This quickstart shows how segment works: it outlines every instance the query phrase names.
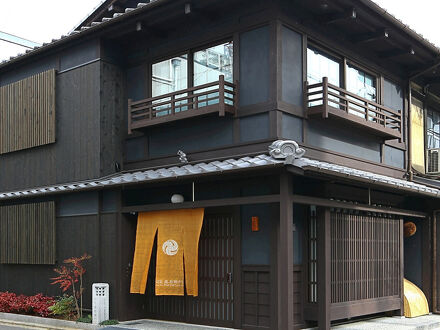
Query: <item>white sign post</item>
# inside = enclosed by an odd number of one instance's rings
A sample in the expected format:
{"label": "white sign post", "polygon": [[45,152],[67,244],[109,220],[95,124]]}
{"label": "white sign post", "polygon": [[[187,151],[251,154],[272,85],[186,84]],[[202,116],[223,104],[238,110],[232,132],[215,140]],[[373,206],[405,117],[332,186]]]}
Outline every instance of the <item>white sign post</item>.
{"label": "white sign post", "polygon": [[104,321],[109,320],[109,284],[105,283],[94,283],[92,286],[92,324],[99,324]]}

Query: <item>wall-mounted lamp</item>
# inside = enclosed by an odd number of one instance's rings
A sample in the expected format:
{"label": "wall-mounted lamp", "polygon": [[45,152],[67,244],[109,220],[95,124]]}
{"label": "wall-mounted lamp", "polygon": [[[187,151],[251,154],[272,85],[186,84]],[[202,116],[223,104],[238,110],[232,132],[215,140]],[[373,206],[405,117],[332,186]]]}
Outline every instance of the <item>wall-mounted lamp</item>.
{"label": "wall-mounted lamp", "polygon": [[182,195],[178,194],[173,194],[171,198],[171,203],[175,204],[176,203],[183,203],[184,201],[184,197]]}

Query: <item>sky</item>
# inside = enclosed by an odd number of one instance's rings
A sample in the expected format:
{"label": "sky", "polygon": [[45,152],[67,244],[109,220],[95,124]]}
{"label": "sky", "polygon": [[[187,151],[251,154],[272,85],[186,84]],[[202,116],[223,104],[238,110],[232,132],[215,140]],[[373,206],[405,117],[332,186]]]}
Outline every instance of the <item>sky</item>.
{"label": "sky", "polygon": [[[63,0],[17,0],[15,1],[2,1],[0,12],[0,31],[12,34],[39,43],[48,42],[69,32],[100,4],[103,0],[75,0],[71,1]],[[435,44],[440,47],[440,34],[434,24],[439,25],[438,16],[440,5],[440,0],[420,0],[416,2],[408,0],[373,0],[378,4],[416,31]],[[25,48],[8,43],[0,40],[0,61],[16,54],[24,52]]]}

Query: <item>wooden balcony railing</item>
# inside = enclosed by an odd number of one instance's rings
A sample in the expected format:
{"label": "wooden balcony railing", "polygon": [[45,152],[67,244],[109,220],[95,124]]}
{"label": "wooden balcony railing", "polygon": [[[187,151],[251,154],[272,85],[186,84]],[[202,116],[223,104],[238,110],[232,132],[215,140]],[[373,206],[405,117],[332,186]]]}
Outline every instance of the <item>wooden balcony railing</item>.
{"label": "wooden balcony railing", "polygon": [[225,116],[226,113],[235,114],[238,90],[238,85],[225,81],[223,74],[218,81],[150,98],[134,102],[128,100],[128,130],[129,134],[134,130],[150,126],[182,119],[214,113],[218,112],[219,116]]}
{"label": "wooden balcony railing", "polygon": [[307,116],[321,115],[323,119],[331,117],[352,122],[369,130],[386,139],[397,139],[402,137],[402,113],[361,97],[357,95],[334,85],[328,83],[327,77],[324,77],[322,83],[310,85],[306,83],[305,94],[305,102],[307,110]]}

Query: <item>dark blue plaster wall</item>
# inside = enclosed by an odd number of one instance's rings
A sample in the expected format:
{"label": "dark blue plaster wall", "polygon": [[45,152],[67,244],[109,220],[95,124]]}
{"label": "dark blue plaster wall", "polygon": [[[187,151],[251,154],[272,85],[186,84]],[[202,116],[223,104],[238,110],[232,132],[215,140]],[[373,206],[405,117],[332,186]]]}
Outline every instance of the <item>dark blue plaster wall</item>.
{"label": "dark blue plaster wall", "polygon": [[282,72],[282,100],[293,105],[302,106],[303,100],[303,61],[302,36],[288,28],[282,27]]}
{"label": "dark blue plaster wall", "polygon": [[[270,205],[247,205],[241,207],[242,239],[242,265],[270,265],[270,239],[272,227],[272,223],[277,220],[273,216]],[[251,232],[251,219],[254,215],[259,217],[259,224],[260,230],[256,232]]]}
{"label": "dark blue plaster wall", "polygon": [[270,133],[269,130],[269,117],[268,113],[261,113],[263,114],[252,115],[254,116],[242,117],[240,120],[240,141],[245,142],[254,141],[268,138]]}
{"label": "dark blue plaster wall", "polygon": [[194,118],[190,120],[176,122],[170,125],[155,127],[149,131],[149,153],[150,157],[156,157],[172,155],[176,155],[178,150],[182,150],[187,153],[189,152],[212,148],[228,145],[233,143],[233,121],[231,117],[212,117]]}
{"label": "dark blue plaster wall", "polygon": [[270,63],[269,59],[270,55],[270,33],[268,25],[257,29],[242,33],[240,36],[240,46],[239,50],[240,64],[240,75],[239,79],[240,87],[240,105],[244,106],[258,103],[268,101],[269,97],[269,81]]}
{"label": "dark blue plaster wall", "polygon": [[307,123],[307,142],[309,145],[365,159],[379,163],[381,160],[381,141],[376,137],[355,129],[351,126],[340,125],[333,121],[323,120],[325,121],[309,120]]}
{"label": "dark blue plaster wall", "polygon": [[293,140],[297,142],[303,142],[303,120],[300,118],[289,114],[283,113],[282,114],[282,133],[281,131],[282,138]]}
{"label": "dark blue plaster wall", "polygon": [[402,150],[385,145],[384,148],[384,158],[385,164],[403,169],[405,168],[405,152]]}
{"label": "dark blue plaster wall", "polygon": [[404,277],[415,284],[420,288],[422,287],[422,224],[424,220],[414,219],[408,219],[416,224],[417,228],[416,232],[413,236],[404,238]]}

